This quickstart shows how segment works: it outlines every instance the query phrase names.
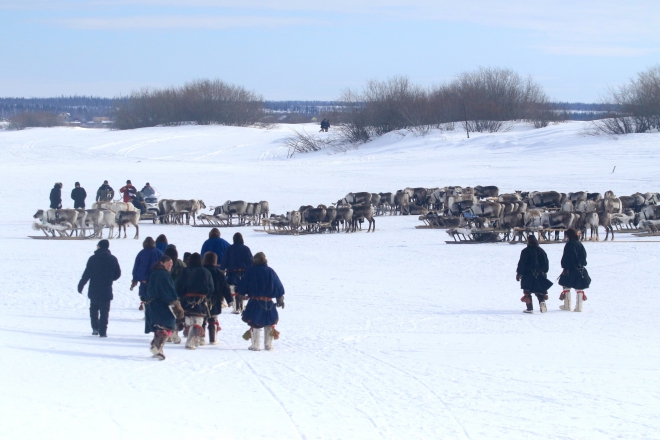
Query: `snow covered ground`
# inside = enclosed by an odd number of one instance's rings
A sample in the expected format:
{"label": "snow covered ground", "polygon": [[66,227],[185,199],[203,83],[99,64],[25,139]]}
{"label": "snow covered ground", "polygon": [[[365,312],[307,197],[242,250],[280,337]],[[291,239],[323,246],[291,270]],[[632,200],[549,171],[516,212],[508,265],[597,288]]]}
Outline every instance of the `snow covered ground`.
{"label": "snow covered ground", "polygon": [[[140,188],[147,180],[167,198],[201,198],[210,206],[230,200],[270,201],[271,211],[279,213],[304,205],[334,202],[350,191],[392,191],[408,186],[497,185],[503,190],[613,191],[619,195],[658,190],[660,134],[645,134],[614,138],[580,136],[584,123],[568,123],[535,130],[521,125],[506,133],[472,135],[468,141],[462,132],[434,132],[424,137],[396,132],[345,154],[313,153],[288,159],[280,141],[291,133],[286,125],[271,130],[219,127],[150,128],[124,132],[66,128],[0,131],[0,243],[3,258],[0,297],[0,438],[301,438],[306,439],[453,438],[660,438],[660,346],[657,281],[660,245],[618,234],[614,242],[586,244],[593,283],[583,314],[558,311],[558,286],[552,287],[547,314],[524,315],[514,271],[522,245],[447,246],[445,231],[414,229],[416,217],[377,218],[376,233],[273,237],[247,228],[223,230],[225,239],[240,229],[253,252],[264,251],[286,287],[286,308],[279,313],[281,337],[274,352],[250,352],[241,336],[246,327],[235,314],[221,315],[220,345],[190,352],[168,343],[165,363],[151,359],[135,292],[129,292],[131,264],[143,240],[113,240],[109,249],[118,257],[124,274],[115,285],[107,340],[91,336],[85,295],[76,293],[76,285],[96,242],[31,240],[31,218],[37,208],[46,208],[53,182],[63,181],[64,206],[73,206],[68,196],[76,180],[92,195],[105,178],[116,190],[129,178]],[[180,251],[199,251],[209,229],[142,223],[141,236],[165,234]],[[551,280],[558,278],[562,245],[547,245]]]}

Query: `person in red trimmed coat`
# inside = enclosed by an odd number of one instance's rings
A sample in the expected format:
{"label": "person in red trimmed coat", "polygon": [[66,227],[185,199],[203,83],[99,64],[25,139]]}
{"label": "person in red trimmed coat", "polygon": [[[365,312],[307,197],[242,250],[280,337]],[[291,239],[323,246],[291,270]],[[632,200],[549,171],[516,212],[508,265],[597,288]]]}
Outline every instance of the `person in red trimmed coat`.
{"label": "person in red trimmed coat", "polygon": [[241,278],[236,287],[236,293],[248,297],[248,303],[242,315],[242,320],[250,325],[250,329],[242,336],[247,340],[252,339],[252,344],[249,349],[255,351],[260,351],[261,328],[265,331],[264,345],[266,350],[273,350],[273,339],[278,339],[280,333],[275,330],[275,326],[279,321],[279,316],[276,307],[284,307],[284,288],[279,278],[273,269],[268,267],[266,257],[263,252],[259,252],[254,257],[252,266],[246,270],[245,275]]}
{"label": "person in red trimmed coat", "polygon": [[127,180],[126,185],[119,190],[122,195],[123,193],[123,202],[127,203],[132,202],[133,197],[135,197],[137,193],[137,188],[132,185],[131,180]]}

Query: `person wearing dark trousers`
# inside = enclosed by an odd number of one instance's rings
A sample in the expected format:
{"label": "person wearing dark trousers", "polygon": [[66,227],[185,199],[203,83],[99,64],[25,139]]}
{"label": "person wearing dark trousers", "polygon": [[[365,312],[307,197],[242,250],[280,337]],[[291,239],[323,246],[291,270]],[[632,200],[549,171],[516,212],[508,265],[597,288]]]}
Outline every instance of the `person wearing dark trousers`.
{"label": "person wearing dark trousers", "polygon": [[74,209],[80,208],[85,210],[85,200],[87,195],[85,189],[81,187],[79,182],[75,182],[75,186],[71,193],[71,197],[74,201]]}
{"label": "person wearing dark trousers", "polygon": [[88,297],[90,300],[90,316],[93,335],[98,335],[101,337],[107,337],[107,333],[110,305],[113,298],[112,286],[113,282],[119,279],[121,275],[121,270],[117,258],[110,253],[109,248],[109,241],[104,239],[97,244],[97,249],[94,253],[88,260],[86,267],[78,286],[78,291],[81,295],[85,285],[89,280]]}
{"label": "person wearing dark trousers", "polygon": [[541,313],[547,313],[547,307],[545,301],[548,299],[547,290],[554,284],[547,279],[547,273],[549,269],[549,263],[547,255],[543,249],[539,247],[538,240],[533,235],[529,235],[527,242],[527,247],[522,250],[517,268],[516,280],[520,281],[523,294],[521,301],[526,303],[526,308],[525,313],[533,313],[532,293],[536,296],[539,302],[539,306]]}
{"label": "person wearing dark trousers", "polygon": [[235,233],[233,237],[233,244],[228,247],[220,261],[220,269],[226,271],[226,278],[231,290],[231,293],[234,310],[232,313],[239,314],[243,312],[244,308],[244,299],[240,296],[236,296],[235,288],[247,269],[252,266],[253,258],[250,248],[245,245],[243,237],[241,233]]}
{"label": "person wearing dark trousers", "polygon": [[50,209],[61,209],[62,205],[61,190],[63,186],[62,183],[57,182],[51,190],[50,195]]}
{"label": "person wearing dark trousers", "polygon": [[210,317],[208,318],[209,340],[209,344],[213,345],[217,345],[217,340],[216,338],[217,332],[221,330],[218,317],[222,311],[222,303],[224,299],[229,304],[232,300],[230,288],[226,281],[224,272],[217,267],[217,255],[213,252],[208,251],[203,258],[203,267],[210,272],[213,280],[214,292],[207,296],[207,303]]}

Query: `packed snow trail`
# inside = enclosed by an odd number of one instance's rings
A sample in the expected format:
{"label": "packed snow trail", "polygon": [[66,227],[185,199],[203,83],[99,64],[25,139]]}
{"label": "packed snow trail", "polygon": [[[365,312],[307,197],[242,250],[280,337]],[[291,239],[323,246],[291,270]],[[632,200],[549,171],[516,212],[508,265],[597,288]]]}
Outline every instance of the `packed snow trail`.
{"label": "packed snow trail", "polygon": [[[447,246],[444,230],[416,230],[417,217],[377,217],[376,233],[271,236],[245,228],[222,229],[225,240],[240,230],[253,253],[263,250],[286,287],[286,308],[280,311],[280,337],[273,352],[251,352],[241,335],[248,327],[235,315],[222,313],[218,346],[205,346],[191,352],[179,345],[165,344],[166,362],[152,360],[136,293],[129,291],[131,266],[144,238],[164,233],[180,252],[199,251],[209,229],[141,223],[141,240],[111,240],[110,250],[119,259],[123,275],[115,285],[107,340],[91,336],[86,297],[75,289],[96,241],[31,241],[31,215],[48,204],[48,194],[55,181],[63,181],[64,206],[72,206],[69,195],[75,181],[80,181],[91,199],[104,178],[117,190],[127,178],[140,187],[148,180],[166,198],[201,198],[209,207],[229,200],[270,201],[271,212],[281,213],[304,204],[330,204],[351,191],[391,191],[408,186],[497,185],[504,191],[531,189],[614,191],[620,195],[657,190],[659,134],[633,135],[616,139],[579,136],[585,124],[571,123],[534,130],[519,126],[507,133],[463,135],[459,132],[433,132],[425,137],[394,133],[345,154],[314,153],[283,160],[281,140],[291,133],[286,125],[273,130],[221,127],[183,127],[114,131],[59,128],[0,133],[0,236],[4,273],[0,302],[0,423],[11,438],[193,438],[452,438],[658,438],[660,398],[660,340],[655,313],[660,303],[656,290],[660,243],[633,241],[629,234],[617,234],[614,242],[585,244],[593,282],[583,314],[559,311],[559,286],[551,288],[547,314],[524,315],[514,271],[522,245]],[[552,282],[559,276],[562,245],[547,245]]]}

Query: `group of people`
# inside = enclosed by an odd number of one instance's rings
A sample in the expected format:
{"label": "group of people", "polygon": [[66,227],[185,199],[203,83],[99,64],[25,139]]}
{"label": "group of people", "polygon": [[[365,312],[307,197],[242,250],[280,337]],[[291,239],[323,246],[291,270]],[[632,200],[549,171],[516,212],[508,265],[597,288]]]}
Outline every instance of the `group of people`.
{"label": "group of people", "polygon": [[[587,300],[585,289],[589,288],[591,280],[586,268],[587,264],[587,255],[586,250],[580,240],[579,232],[574,229],[568,229],[565,234],[568,240],[565,244],[561,261],[562,272],[558,280],[562,290],[559,299],[565,302],[559,309],[568,311],[572,309],[572,301],[571,289],[576,290],[576,302],[574,312],[583,312],[583,303]],[[541,313],[547,312],[547,307],[545,302],[548,298],[548,289],[554,284],[546,278],[549,267],[549,262],[546,252],[540,247],[537,238],[530,234],[527,241],[527,247],[521,253],[517,268],[516,280],[520,281],[523,292],[522,302],[526,303],[525,313],[533,313],[532,294],[537,297]]]}
{"label": "group of people", "polygon": [[[132,185],[131,180],[127,180],[125,185],[119,190],[122,195],[122,200],[127,203],[130,202],[143,213],[147,212],[144,203],[144,197],[153,197],[157,191],[147,182],[143,188],[139,191]],[[85,189],[81,186],[79,182],[75,182],[74,188],[71,193],[71,198],[74,202],[74,209],[85,209],[85,202],[87,195]],[[112,201],[116,192],[110,185],[106,179],[96,192],[96,201],[101,202]],[[50,209],[62,209],[62,192],[63,184],[58,181],[51,190],[50,195]]]}
{"label": "group of people", "polygon": [[[206,334],[210,345],[217,345],[217,335],[220,327],[218,318],[223,308],[232,307],[234,314],[241,314],[243,321],[250,326],[242,338],[252,341],[249,350],[260,351],[262,328],[264,332],[264,349],[273,350],[273,340],[278,339],[279,333],[276,329],[279,319],[277,307],[284,308],[284,288],[276,272],[268,266],[266,257],[262,251],[253,256],[240,233],[234,234],[231,245],[221,237],[219,229],[213,227],[199,254],[186,252],[181,260],[175,245],[169,244],[165,236],[161,235],[155,240],[149,236],[144,240],[142,249],[135,258],[130,291],[137,287],[141,303],[140,307],[145,313],[145,333],[155,333],[151,345],[151,351],[154,357],[165,360],[163,349],[165,342],[181,343],[180,330],[187,339],[185,346],[191,350],[206,344]],[[109,252],[109,240],[100,240],[94,254],[89,260],[77,289],[81,294],[85,285],[89,281],[90,316],[93,335],[107,338],[107,331],[110,302],[113,298],[112,285],[122,274],[116,258]]]}

